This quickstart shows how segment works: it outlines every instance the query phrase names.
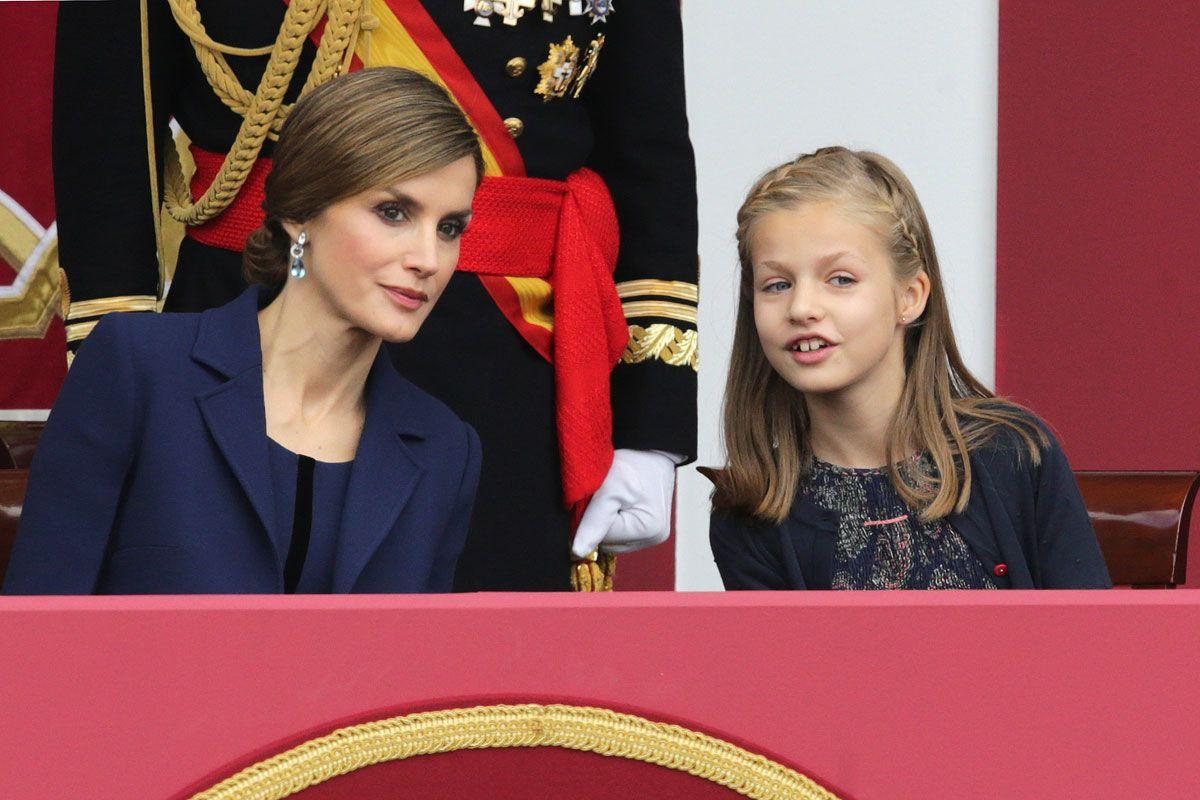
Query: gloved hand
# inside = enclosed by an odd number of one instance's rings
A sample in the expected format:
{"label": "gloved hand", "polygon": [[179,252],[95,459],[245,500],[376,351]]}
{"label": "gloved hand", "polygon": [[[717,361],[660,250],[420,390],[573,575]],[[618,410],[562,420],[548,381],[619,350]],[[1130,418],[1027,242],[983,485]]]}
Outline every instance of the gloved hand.
{"label": "gloved hand", "polygon": [[659,451],[617,449],[605,481],[593,496],[577,529],[572,548],[575,557],[583,558],[598,548],[611,553],[625,553],[662,543],[670,536],[672,499],[676,464],[684,459]]}

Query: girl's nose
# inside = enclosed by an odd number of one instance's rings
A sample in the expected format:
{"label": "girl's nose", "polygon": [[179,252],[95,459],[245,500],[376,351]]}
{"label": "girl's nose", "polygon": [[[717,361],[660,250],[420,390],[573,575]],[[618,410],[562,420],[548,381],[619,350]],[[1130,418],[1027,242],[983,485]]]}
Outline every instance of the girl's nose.
{"label": "girl's nose", "polygon": [[788,308],[789,320],[796,323],[819,319],[824,315],[819,301],[818,292],[813,288],[808,286],[803,282],[797,282],[792,290],[791,301]]}

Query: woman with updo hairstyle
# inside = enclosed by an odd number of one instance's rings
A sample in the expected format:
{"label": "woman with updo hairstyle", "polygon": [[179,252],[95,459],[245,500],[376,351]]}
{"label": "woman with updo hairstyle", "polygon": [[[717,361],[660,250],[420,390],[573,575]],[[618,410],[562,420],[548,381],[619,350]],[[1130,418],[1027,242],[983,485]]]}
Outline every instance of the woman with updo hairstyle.
{"label": "woman with updo hairstyle", "polygon": [[468,121],[443,89],[413,71],[376,67],[333,79],[298,101],[282,129],[265,191],[266,223],[247,241],[243,267],[252,287],[230,304],[198,314],[115,313],[105,316],[77,354],[37,451],[4,592],[14,594],[449,592],[470,519],[482,459],[477,434],[443,405],[399,375],[380,345],[412,340],[452,275],[482,169],[481,147]]}

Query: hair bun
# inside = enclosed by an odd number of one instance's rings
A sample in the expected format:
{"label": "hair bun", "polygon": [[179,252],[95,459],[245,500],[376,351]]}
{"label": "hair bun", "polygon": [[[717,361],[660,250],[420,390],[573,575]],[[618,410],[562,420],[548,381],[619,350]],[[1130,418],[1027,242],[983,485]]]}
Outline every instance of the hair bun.
{"label": "hair bun", "polygon": [[274,287],[282,285],[286,278],[287,271],[288,237],[276,220],[269,218],[266,222],[253,231],[246,240],[243,255],[243,273],[247,282],[263,284]]}

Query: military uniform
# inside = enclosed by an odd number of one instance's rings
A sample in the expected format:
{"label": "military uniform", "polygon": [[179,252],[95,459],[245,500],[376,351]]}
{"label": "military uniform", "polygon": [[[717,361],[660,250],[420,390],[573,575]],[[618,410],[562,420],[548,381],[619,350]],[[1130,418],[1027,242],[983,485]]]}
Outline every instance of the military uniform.
{"label": "military uniform", "polygon": [[[695,455],[697,257],[694,165],[685,115],[680,17],[676,0],[625,0],[617,8],[604,0],[520,0],[462,3],[457,0],[371,0],[357,17],[352,67],[396,63],[432,71],[450,89],[482,134],[491,177],[480,190],[513,185],[559,191],[568,205],[581,178],[598,175],[611,195],[620,241],[613,277],[629,338],[611,375],[612,446]],[[162,292],[156,248],[155,202],[166,190],[162,167],[172,116],[198,149],[197,168],[208,180],[237,137],[244,116],[219,99],[196,54],[197,29],[180,10],[185,1],[147,0],[141,14],[135,2],[64,4],[60,10],[55,112],[55,174],[62,258],[72,296],[68,338],[77,344],[102,312],[152,308]],[[459,270],[414,342],[390,347],[402,373],[449,404],[482,436],[484,465],[474,524],[456,578],[458,589],[566,589],[572,514],[564,503],[561,428],[563,368],[550,363],[562,334],[562,279],[544,271],[475,270],[473,253],[488,247],[481,237],[528,236],[516,226],[529,218],[522,203],[480,206],[477,198],[474,248],[466,246]],[[164,308],[197,311],[223,303],[243,289],[238,238],[245,230],[227,219],[245,213],[254,175],[228,209],[188,231]],[[202,9],[203,34],[220,44],[252,49],[277,40],[287,7],[272,0],[210,0]],[[268,55],[228,55],[228,69],[251,94],[259,87]],[[294,102],[319,55],[314,34],[305,40],[282,102]],[[603,204],[579,202],[572,207],[582,235],[605,225]],[[202,196],[205,181],[192,181],[192,199]],[[272,152],[268,137],[258,159],[264,164]]]}

